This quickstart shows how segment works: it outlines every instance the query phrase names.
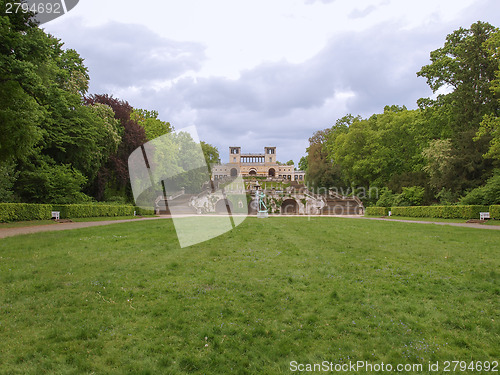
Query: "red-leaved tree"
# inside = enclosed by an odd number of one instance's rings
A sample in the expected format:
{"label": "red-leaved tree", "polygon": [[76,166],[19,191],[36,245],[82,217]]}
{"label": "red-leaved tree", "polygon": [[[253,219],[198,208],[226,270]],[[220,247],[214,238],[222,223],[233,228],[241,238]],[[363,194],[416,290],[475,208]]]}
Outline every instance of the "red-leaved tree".
{"label": "red-leaved tree", "polygon": [[96,94],[85,97],[85,102],[88,106],[97,103],[104,104],[110,106],[113,110],[115,114],[115,118],[119,120],[122,128],[121,138],[121,142],[116,153],[110,157],[108,161],[99,171],[93,187],[91,193],[98,201],[108,199],[114,196],[122,196],[128,199],[132,199],[128,169],[128,157],[135,149],[143,144],[147,141],[144,129],[136,121],[132,120],[130,116],[133,110],[132,106],[126,101],[121,100],[105,94]]}

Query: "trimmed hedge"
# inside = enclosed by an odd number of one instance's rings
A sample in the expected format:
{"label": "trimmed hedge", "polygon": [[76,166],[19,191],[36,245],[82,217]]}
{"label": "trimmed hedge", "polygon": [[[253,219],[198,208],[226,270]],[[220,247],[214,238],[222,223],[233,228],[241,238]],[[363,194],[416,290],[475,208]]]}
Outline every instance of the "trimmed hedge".
{"label": "trimmed hedge", "polygon": [[60,211],[60,218],[75,218],[98,217],[132,216],[135,210],[137,215],[153,215],[155,210],[149,210],[129,205],[86,204],[53,205],[47,204],[8,203],[0,203],[0,222],[22,221],[41,220],[47,220],[51,219],[51,211]]}
{"label": "trimmed hedge", "polygon": [[46,220],[51,219],[52,206],[45,204],[38,204],[16,203],[0,203],[0,222],[20,221],[39,220]]}
{"label": "trimmed hedge", "polygon": [[60,218],[76,218],[99,217],[133,216],[135,211],[137,215],[153,215],[155,210],[149,210],[129,205],[118,205],[96,204],[70,204],[68,205],[57,205],[53,206],[53,211],[60,211]]}
{"label": "trimmed hedge", "polygon": [[366,213],[366,215],[373,216],[387,216],[390,209],[391,208],[385,207],[379,207],[373,206],[371,207],[367,207],[365,211]]}
{"label": "trimmed hedge", "polygon": [[392,216],[417,217],[442,218],[467,219],[479,219],[479,212],[489,212],[489,206],[467,205],[458,205],[456,206],[420,206],[398,207],[391,207]]}
{"label": "trimmed hedge", "polygon": [[155,210],[153,209],[146,209],[139,207],[134,207],[135,211],[136,211],[136,215],[155,215]]}
{"label": "trimmed hedge", "polygon": [[500,220],[500,205],[493,205],[489,207],[490,217],[495,219]]}
{"label": "trimmed hedge", "polygon": [[[104,217],[125,216],[132,216],[135,210],[137,215],[153,215],[154,211],[128,205],[84,204],[59,205],[16,203],[0,203],[0,222],[40,220],[44,220],[51,219],[51,211],[60,211],[60,218],[67,218]],[[392,216],[448,218],[471,219],[479,219],[479,212],[490,212],[491,218],[500,219],[500,205],[487,206],[467,205],[459,206],[428,206],[390,207],[376,207],[374,206],[366,208],[366,215],[373,216],[387,216],[390,209]]]}
{"label": "trimmed hedge", "polygon": [[76,218],[99,217],[129,216],[132,216],[136,210],[136,207],[128,205],[118,205],[84,204],[71,204],[67,205],[57,205],[53,206],[53,211],[60,211],[60,218]]}

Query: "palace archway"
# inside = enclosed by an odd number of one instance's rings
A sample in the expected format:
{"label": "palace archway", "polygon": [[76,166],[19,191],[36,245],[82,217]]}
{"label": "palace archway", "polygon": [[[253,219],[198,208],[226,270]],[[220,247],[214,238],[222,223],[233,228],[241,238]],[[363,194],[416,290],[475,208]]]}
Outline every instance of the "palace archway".
{"label": "palace archway", "polygon": [[252,199],[248,204],[248,214],[252,215],[257,214],[257,213],[259,209],[258,205],[258,201],[254,199]]}
{"label": "palace archway", "polygon": [[230,212],[231,214],[233,210],[233,209],[231,201],[230,201],[226,199],[221,199],[216,203],[215,208],[216,213],[221,214],[227,214],[228,212],[227,205],[229,206]]}
{"label": "palace archway", "polygon": [[299,212],[299,207],[297,201],[294,199],[288,199],[284,200],[281,206],[281,214],[286,215],[297,215]]}

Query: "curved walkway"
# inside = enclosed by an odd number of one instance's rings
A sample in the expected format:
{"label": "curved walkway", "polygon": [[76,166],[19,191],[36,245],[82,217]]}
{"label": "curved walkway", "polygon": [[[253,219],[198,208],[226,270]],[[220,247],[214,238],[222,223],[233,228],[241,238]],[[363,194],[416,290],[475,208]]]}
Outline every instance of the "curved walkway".
{"label": "curved walkway", "polygon": [[76,222],[62,223],[54,224],[12,228],[0,228],[0,238],[10,237],[23,234],[27,234],[50,231],[55,231],[66,230],[108,225],[119,223],[131,222],[136,221],[154,220],[166,218],[170,216],[157,216],[159,217],[137,218],[133,219],[113,220],[106,221],[84,222]]}
{"label": "curved walkway", "polygon": [[[171,215],[162,215],[155,217],[105,221],[85,222],[76,222],[34,226],[11,228],[0,228],[0,239],[2,238],[25,234],[28,234],[41,232],[67,230],[108,225],[120,223],[139,221],[165,219],[166,218],[171,218]],[[337,215],[319,215],[313,217],[333,217],[354,218],[370,220],[403,222],[404,223],[426,224],[445,225],[481,229],[500,230],[500,225],[487,225],[471,223],[455,223],[447,222],[425,221],[404,220],[396,219],[366,217],[357,215],[349,215],[345,216]],[[308,217],[304,216],[292,215],[283,217]],[[282,215],[272,215],[269,217],[282,217]]]}
{"label": "curved walkway", "polygon": [[442,225],[446,225],[462,227],[481,229],[485,229],[500,230],[500,225],[487,225],[475,223],[461,223],[445,222],[427,221],[405,220],[397,219],[379,218],[359,217],[361,218],[370,220],[387,221],[391,221],[409,223],[431,224]]}

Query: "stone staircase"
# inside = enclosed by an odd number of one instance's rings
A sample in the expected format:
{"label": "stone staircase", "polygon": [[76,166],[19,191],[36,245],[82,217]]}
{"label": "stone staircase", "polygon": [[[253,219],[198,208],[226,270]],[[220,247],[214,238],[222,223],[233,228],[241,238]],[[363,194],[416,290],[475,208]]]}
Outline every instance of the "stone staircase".
{"label": "stone staircase", "polygon": [[167,201],[163,205],[164,199],[161,199],[159,203],[160,211],[160,215],[171,215],[171,209],[177,214],[196,214],[196,210],[192,207],[189,206],[189,202],[194,195],[189,194],[186,194],[175,197],[172,199]]}

